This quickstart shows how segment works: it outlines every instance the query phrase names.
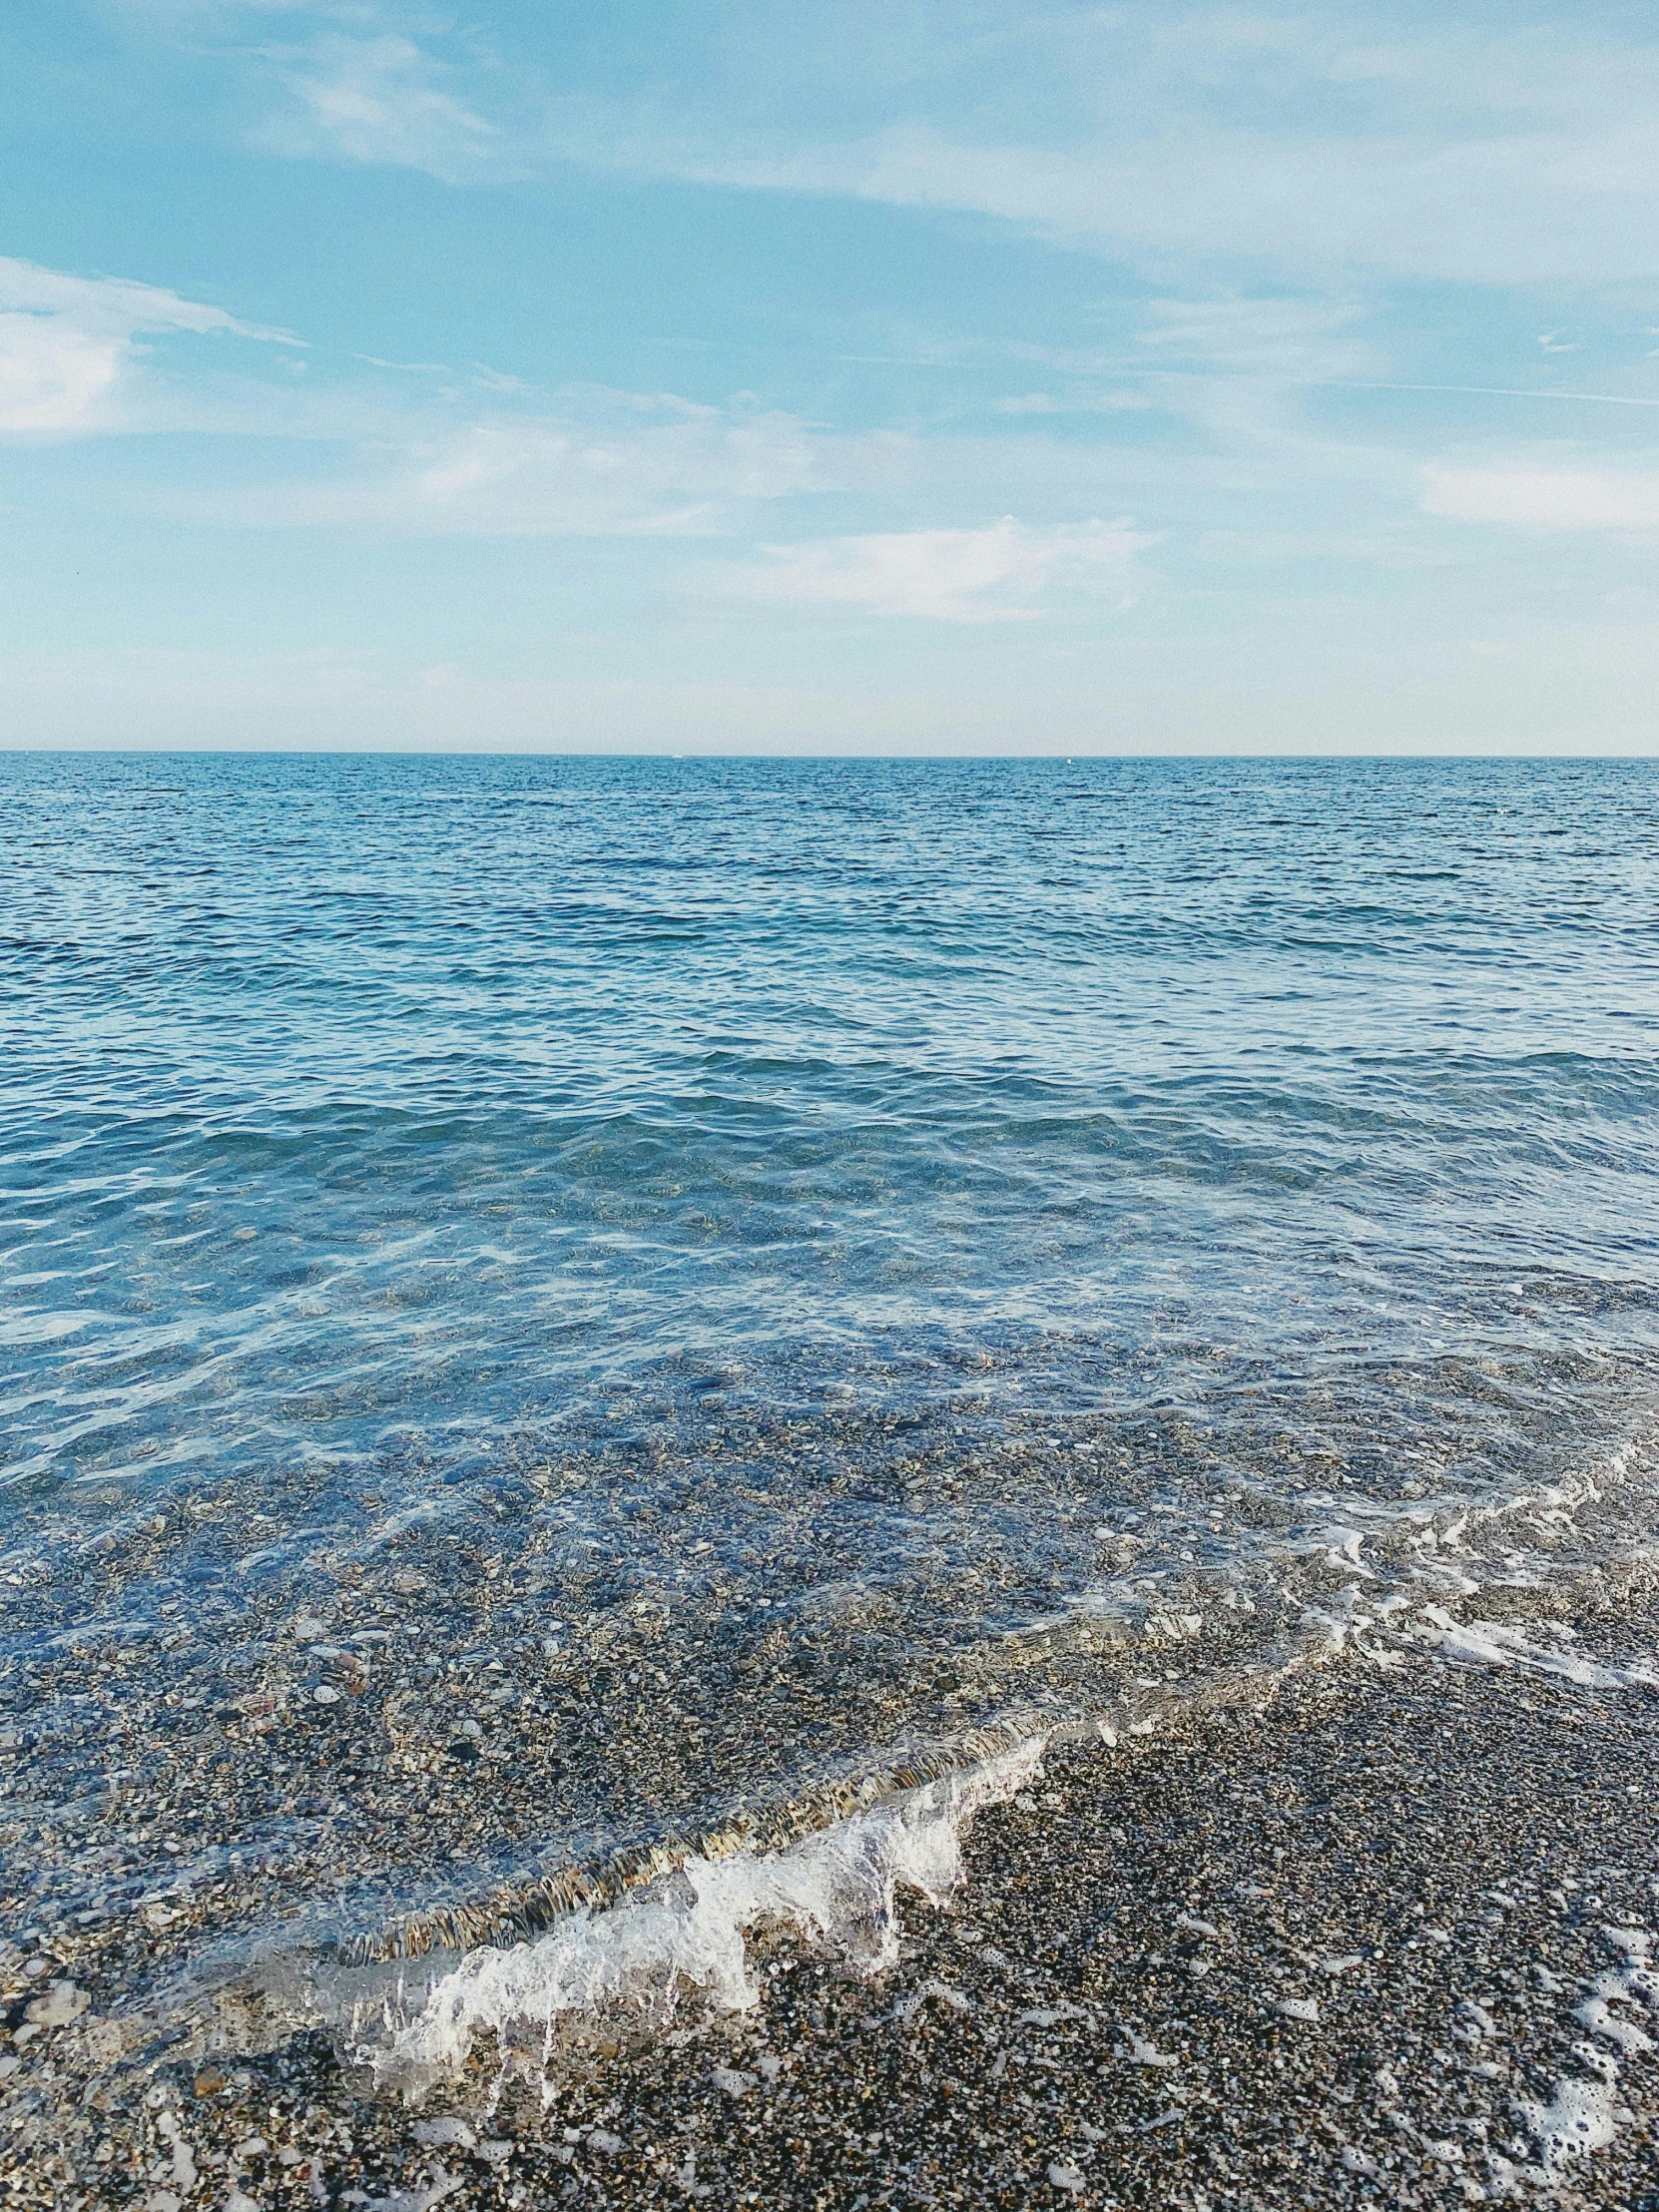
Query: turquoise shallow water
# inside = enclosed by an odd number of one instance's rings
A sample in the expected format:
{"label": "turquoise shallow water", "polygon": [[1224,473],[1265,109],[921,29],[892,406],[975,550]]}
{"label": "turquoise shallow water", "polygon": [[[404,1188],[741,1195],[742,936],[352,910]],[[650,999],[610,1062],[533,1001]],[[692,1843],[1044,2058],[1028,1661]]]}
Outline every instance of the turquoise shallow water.
{"label": "turquoise shallow water", "polygon": [[[281,1915],[367,1921],[793,1793],[1084,1690],[1006,1667],[1009,1636],[1190,1585],[1269,1579],[1330,1529],[1503,1500],[1609,1460],[1648,1417],[1659,1315],[1659,770],[1649,763],[837,763],[29,756],[0,759],[4,1380],[0,1407],[5,1689],[32,1865],[10,1908],[35,1923],[285,1866]],[[221,1828],[185,1838],[179,1747],[224,1731]],[[525,1799],[498,1830],[461,1820],[461,1789],[487,1760]],[[225,1920],[245,1933],[276,1911],[266,1889]],[[388,1773],[420,1784],[387,1835]]]}

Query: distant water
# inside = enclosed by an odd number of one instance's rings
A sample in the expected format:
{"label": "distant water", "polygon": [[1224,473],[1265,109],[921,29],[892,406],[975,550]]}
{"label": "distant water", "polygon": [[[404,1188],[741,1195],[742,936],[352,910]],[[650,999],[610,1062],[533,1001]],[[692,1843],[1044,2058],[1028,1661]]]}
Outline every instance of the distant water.
{"label": "distant water", "polygon": [[[1380,1574],[1474,1513],[1629,1466],[1651,1415],[1659,1312],[1659,769],[1650,763],[834,763],[0,756],[4,1380],[0,1421],[8,1917],[17,1941],[146,1910],[159,1972],[308,1945],[364,1950],[475,1933],[565,1872],[726,1823],[795,1819],[1057,1718],[1134,1713],[1216,1667],[1264,1664],[1306,1613],[1294,1577],[1337,1559]],[[1487,1574],[1536,1575],[1536,1514],[1485,1545]]]}

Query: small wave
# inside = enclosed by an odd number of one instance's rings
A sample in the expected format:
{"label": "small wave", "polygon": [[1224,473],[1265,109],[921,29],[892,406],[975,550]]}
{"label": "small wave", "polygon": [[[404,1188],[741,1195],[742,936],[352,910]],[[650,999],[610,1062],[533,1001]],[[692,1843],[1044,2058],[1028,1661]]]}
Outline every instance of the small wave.
{"label": "small wave", "polygon": [[901,1886],[941,1905],[963,1882],[962,1833],[977,1810],[1013,1797],[1038,1772],[1048,1738],[1036,1735],[996,1757],[843,1820],[776,1854],[740,1852],[720,1861],[693,1854],[667,1879],[598,1914],[582,1908],[536,1941],[468,1952],[448,1971],[423,1983],[412,2005],[402,1975],[371,1995],[353,1991],[344,2037],[349,2056],[412,2098],[466,2062],[479,2035],[494,2035],[504,2075],[517,2070],[544,2081],[570,2035],[605,2024],[659,2033],[688,2002],[704,2014],[747,2009],[759,2001],[745,1939],[759,1927],[793,1931],[819,1948],[833,1947],[867,1975],[893,1964],[898,1953],[897,1892]]}

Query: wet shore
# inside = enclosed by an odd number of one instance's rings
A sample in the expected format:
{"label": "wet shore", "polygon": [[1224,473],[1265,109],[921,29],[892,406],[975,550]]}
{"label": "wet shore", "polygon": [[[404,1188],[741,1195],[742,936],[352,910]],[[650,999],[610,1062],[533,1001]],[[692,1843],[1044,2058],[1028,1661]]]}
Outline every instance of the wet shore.
{"label": "wet shore", "polygon": [[[780,1938],[751,1945],[763,1998],[753,2011],[575,2062],[547,2103],[521,2080],[499,2084],[490,2051],[411,2109],[309,2037],[251,2061],[231,2054],[116,2080],[84,2070],[103,1995],[45,1953],[10,1999],[0,2179],[18,2205],[267,2208],[347,2203],[397,2212],[555,2204],[864,2207],[882,2204],[1236,2206],[1543,2201],[1645,2212],[1659,2193],[1659,1991],[1647,1932],[1659,1930],[1659,1691],[1425,1656],[1388,1671],[1347,1658],[1121,1746],[1059,1746],[1016,1801],[981,1812],[966,1839],[967,1884],[945,1912],[905,1896],[900,1963],[874,1982]],[[1639,1589],[1572,1614],[1560,1652],[1621,1667],[1659,1652],[1659,1603]]]}

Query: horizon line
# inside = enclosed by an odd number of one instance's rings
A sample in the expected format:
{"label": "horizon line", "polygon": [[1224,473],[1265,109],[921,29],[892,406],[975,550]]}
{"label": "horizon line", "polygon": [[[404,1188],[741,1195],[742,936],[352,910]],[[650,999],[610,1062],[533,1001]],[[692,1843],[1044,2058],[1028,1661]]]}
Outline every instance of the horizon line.
{"label": "horizon line", "polygon": [[1074,766],[1105,762],[1349,761],[1539,762],[1659,762],[1659,743],[1645,751],[1614,751],[1385,748],[1323,751],[1315,749],[1179,749],[1052,752],[927,751],[700,750],[448,747],[105,744],[87,743],[9,745],[0,740],[0,760],[73,757],[198,759],[516,760],[697,763],[702,762],[968,762]]}

